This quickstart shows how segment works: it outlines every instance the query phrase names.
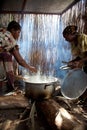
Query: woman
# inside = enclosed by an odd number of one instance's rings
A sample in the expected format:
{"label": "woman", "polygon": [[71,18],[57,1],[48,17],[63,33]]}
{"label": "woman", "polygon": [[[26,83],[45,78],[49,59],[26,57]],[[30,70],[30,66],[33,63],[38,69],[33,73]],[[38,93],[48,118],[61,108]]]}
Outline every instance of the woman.
{"label": "woman", "polygon": [[[73,60],[72,60],[68,63],[68,67],[69,65],[72,69],[75,68],[83,68],[84,72],[87,73],[87,35],[85,34],[81,34],[78,32],[77,31],[77,26],[73,25],[69,25],[71,26],[68,26],[64,29],[63,34],[63,36],[66,40],[67,41],[69,42],[71,46],[71,50],[73,58]],[[85,92],[80,98],[82,99],[80,100],[87,100],[87,88]]]}
{"label": "woman", "polygon": [[71,46],[71,50],[73,58],[73,60],[68,63],[68,67],[69,66],[72,68],[82,68],[82,66],[84,70],[87,74],[87,35],[85,34],[81,34],[77,32],[77,26],[73,25],[70,25],[66,27],[63,32],[63,36],[65,39],[65,40],[69,42]]}
{"label": "woman", "polygon": [[36,68],[27,64],[25,60],[24,60],[19,52],[19,50],[18,46],[16,42],[16,40],[18,40],[20,34],[21,28],[21,27],[18,22],[14,21],[11,21],[8,25],[7,30],[5,31],[0,31],[0,80],[5,80],[6,78],[7,82],[7,85],[9,90],[7,91],[10,91],[14,89],[14,74],[13,65],[12,56],[14,56],[14,57],[18,63],[20,65],[33,72],[37,72]]}

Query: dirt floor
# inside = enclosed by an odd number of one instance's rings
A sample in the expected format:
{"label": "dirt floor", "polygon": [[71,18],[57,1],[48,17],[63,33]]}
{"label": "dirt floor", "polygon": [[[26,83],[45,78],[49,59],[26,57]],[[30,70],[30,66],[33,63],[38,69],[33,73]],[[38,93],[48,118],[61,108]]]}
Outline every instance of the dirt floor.
{"label": "dirt floor", "polygon": [[42,120],[41,122],[41,118],[38,117],[37,114],[35,107],[35,105],[31,103],[31,100],[28,100],[23,97],[25,95],[19,95],[21,94],[14,95],[14,92],[13,95],[5,96],[1,96],[0,99],[0,130],[26,130],[24,129],[29,130],[47,130],[47,129],[44,125]]}
{"label": "dirt floor", "polygon": [[[41,116],[39,117],[35,108],[35,104],[32,104],[31,99],[25,99],[23,91],[22,90],[22,94],[21,92],[17,93],[13,93],[12,95],[2,96],[0,96],[0,130],[32,130],[46,130],[50,129],[51,130],[51,128],[49,128],[49,125]],[[57,102],[70,113],[77,117],[79,123],[80,122],[84,122],[85,126],[78,130],[87,130],[87,97],[84,101],[82,100],[77,100],[73,101],[65,99],[65,98],[60,95],[59,97],[57,93],[57,95],[53,97],[53,101],[54,100]],[[18,85],[20,84],[16,84],[16,86]],[[72,130],[74,130],[73,128]],[[75,130],[77,130],[76,128]]]}
{"label": "dirt floor", "polygon": [[[33,104],[29,101],[29,106],[25,105],[25,107],[18,107],[21,105],[17,104],[12,106],[11,107],[10,109],[10,103],[14,104],[13,101],[11,102],[7,104],[6,103],[7,107],[5,105],[5,108],[1,107],[1,104],[0,107],[0,130],[25,130],[26,127],[26,130],[48,130],[49,128],[49,124],[44,120],[43,121],[44,117],[43,119],[41,116],[39,117],[35,108],[35,105]],[[77,118],[79,122],[85,122],[83,123],[87,124],[87,101],[83,102],[80,101],[76,102],[74,101],[73,103],[70,101],[67,102],[67,100],[60,96],[56,96],[55,98],[54,96],[54,100],[57,102],[71,114],[72,114]],[[0,101],[3,107],[5,103],[4,100],[2,104],[1,100],[0,99]],[[87,130],[87,126],[86,128],[82,128],[81,130]],[[19,99],[16,100],[16,101],[18,100],[19,103]],[[21,100],[20,101],[21,103]],[[50,129],[51,130],[51,127]]]}

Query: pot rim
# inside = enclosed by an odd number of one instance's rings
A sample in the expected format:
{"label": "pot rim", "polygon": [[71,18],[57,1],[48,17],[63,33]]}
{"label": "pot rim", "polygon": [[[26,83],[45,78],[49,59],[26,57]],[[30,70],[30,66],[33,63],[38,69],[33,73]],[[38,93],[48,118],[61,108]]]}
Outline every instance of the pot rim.
{"label": "pot rim", "polygon": [[52,84],[58,82],[58,78],[54,77],[54,81],[46,82],[32,82],[28,80],[30,79],[26,79],[22,80],[26,83],[33,84],[41,85],[39,84],[43,85],[41,84],[45,85],[43,84],[49,84],[47,85]]}

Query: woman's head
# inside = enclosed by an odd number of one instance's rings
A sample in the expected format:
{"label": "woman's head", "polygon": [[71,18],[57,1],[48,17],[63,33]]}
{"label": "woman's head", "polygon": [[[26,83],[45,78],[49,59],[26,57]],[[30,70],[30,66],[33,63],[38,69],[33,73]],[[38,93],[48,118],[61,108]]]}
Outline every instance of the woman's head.
{"label": "woman's head", "polygon": [[11,31],[11,33],[15,39],[18,39],[19,35],[20,35],[21,27],[19,23],[15,21],[11,21],[8,25],[7,29],[10,33]]}
{"label": "woman's head", "polygon": [[76,33],[77,35],[77,26],[73,25],[70,25],[66,27],[63,31],[63,36],[66,40],[70,42],[74,40],[75,36]]}

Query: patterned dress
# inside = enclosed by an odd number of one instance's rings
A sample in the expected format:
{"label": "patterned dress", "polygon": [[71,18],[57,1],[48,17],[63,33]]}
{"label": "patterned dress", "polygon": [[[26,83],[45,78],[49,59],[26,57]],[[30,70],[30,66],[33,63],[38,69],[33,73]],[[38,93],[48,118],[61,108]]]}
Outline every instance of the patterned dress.
{"label": "patterned dress", "polygon": [[10,53],[13,48],[14,50],[17,45],[16,41],[13,37],[11,33],[7,31],[5,32],[1,31],[0,34],[0,79],[3,80],[3,79],[7,79],[7,83],[10,89],[11,88],[13,87],[14,89],[14,78],[13,73],[14,75],[13,66],[12,57],[11,53]]}

